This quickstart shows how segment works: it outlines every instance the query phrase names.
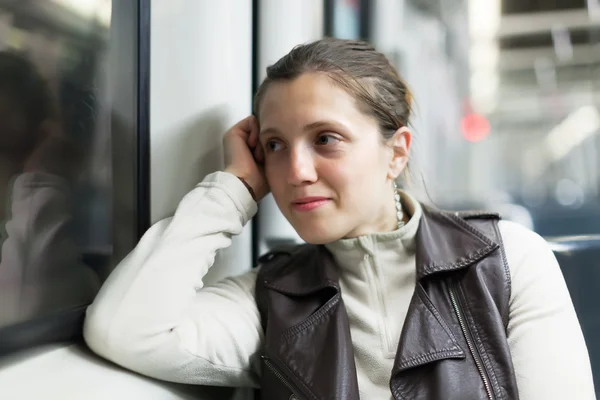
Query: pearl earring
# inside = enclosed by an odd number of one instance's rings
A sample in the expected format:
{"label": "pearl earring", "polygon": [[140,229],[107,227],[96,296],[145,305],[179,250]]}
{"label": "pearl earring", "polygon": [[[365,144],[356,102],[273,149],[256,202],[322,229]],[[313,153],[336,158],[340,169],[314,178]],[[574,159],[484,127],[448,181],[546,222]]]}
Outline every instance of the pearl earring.
{"label": "pearl earring", "polygon": [[399,190],[397,185],[395,181],[393,181],[393,186],[395,202],[396,210],[397,214],[397,227],[398,229],[402,228],[405,224],[403,220],[403,213],[402,208],[401,199],[400,195],[398,191]]}

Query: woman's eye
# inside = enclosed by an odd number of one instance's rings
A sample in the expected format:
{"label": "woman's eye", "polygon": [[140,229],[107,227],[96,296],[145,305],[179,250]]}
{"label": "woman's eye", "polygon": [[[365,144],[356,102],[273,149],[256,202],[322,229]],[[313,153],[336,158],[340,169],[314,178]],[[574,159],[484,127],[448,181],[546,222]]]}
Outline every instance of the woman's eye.
{"label": "woman's eye", "polygon": [[327,145],[334,144],[340,141],[336,136],[330,135],[322,135],[317,138],[317,144],[320,145]]}
{"label": "woman's eye", "polygon": [[268,141],[266,144],[267,151],[272,152],[277,151],[281,149],[281,143],[271,140],[272,141]]}

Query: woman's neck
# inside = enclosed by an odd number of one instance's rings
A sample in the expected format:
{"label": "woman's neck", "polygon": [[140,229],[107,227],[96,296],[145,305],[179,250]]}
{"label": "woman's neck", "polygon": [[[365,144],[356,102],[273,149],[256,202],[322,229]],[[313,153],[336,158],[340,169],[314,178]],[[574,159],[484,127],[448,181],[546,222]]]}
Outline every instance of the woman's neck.
{"label": "woman's neck", "polygon": [[[398,222],[396,204],[393,191],[391,190],[386,191],[387,200],[381,203],[377,212],[378,217],[371,223],[353,231],[343,238],[347,239],[371,234],[391,232],[398,229]],[[409,219],[409,216],[404,210],[403,215],[403,222],[407,223]]]}

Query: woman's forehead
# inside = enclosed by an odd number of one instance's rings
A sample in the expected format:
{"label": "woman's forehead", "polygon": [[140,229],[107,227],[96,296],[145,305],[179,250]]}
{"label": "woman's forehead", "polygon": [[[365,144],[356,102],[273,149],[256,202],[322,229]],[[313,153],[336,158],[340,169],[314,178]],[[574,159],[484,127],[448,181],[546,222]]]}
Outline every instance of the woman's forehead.
{"label": "woman's forehead", "polygon": [[341,119],[354,120],[365,117],[358,107],[355,99],[343,89],[333,82],[327,75],[320,73],[306,73],[293,80],[273,82],[267,90],[259,108],[259,117],[261,125],[281,122],[306,124],[308,120],[322,120]]}

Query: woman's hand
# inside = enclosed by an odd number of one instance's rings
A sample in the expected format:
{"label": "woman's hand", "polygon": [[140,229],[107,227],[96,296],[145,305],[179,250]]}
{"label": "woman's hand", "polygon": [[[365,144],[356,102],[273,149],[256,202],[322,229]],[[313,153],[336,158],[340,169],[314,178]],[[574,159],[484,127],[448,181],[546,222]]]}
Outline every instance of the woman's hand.
{"label": "woman's hand", "polygon": [[258,139],[259,131],[258,120],[252,115],[237,123],[223,137],[225,161],[225,172],[231,173],[244,180],[253,189],[257,203],[270,191],[263,170],[264,155]]}
{"label": "woman's hand", "polygon": [[24,164],[24,172],[42,172],[60,176],[67,179],[73,179],[78,175],[83,159],[82,153],[77,147],[75,143],[66,136],[58,124],[52,121],[45,121],[40,128],[41,132],[38,142],[33,150],[28,156]]}

